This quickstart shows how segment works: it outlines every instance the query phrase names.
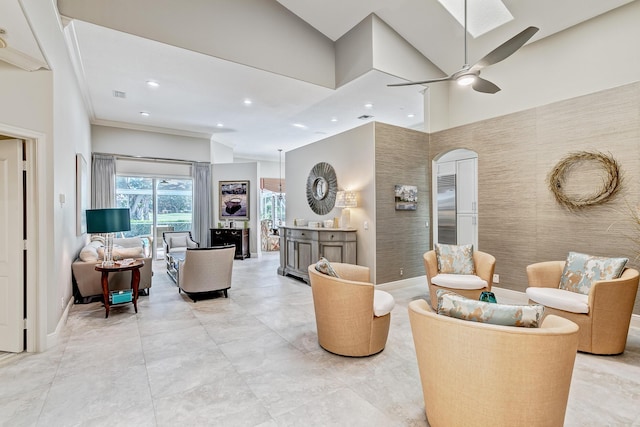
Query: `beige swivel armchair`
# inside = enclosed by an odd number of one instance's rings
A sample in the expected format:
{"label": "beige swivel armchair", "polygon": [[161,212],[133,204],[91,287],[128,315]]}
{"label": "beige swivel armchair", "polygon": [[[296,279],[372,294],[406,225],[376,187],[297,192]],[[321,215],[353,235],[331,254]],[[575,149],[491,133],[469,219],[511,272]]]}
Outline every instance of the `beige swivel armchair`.
{"label": "beige swivel armchair", "polygon": [[186,250],[184,261],[180,262],[177,283],[179,291],[183,291],[195,302],[199,296],[216,291],[222,291],[225,297],[228,297],[228,289],[231,287],[233,264],[235,253],[235,245],[222,246],[202,248],[190,248]]}
{"label": "beige swivel armchair", "polygon": [[423,254],[423,258],[427,281],[429,290],[432,308],[437,308],[437,298],[436,293],[438,289],[449,289],[468,298],[474,299],[478,299],[482,291],[491,291],[494,270],[496,261],[494,256],[484,252],[478,251],[473,251],[473,259],[477,277],[487,284],[480,284],[478,280],[475,284],[468,285],[462,282],[458,285],[442,286],[437,285],[432,281],[439,273],[436,252],[432,250]]}
{"label": "beige swivel armchair", "polygon": [[[369,267],[340,263],[330,263],[340,278],[333,277],[319,272],[315,269],[315,265],[309,265],[308,270],[313,297],[315,312],[319,345],[329,352],[345,356],[367,356],[381,352],[386,344],[389,328],[391,315],[390,311],[393,307],[393,296],[383,291],[375,291],[373,284],[369,282]],[[388,303],[390,298],[391,308],[382,309],[375,316],[374,309],[374,296],[376,292],[379,301]]]}
{"label": "beige swivel armchair", "polygon": [[[592,284],[588,295],[558,289],[566,261],[548,261],[527,266],[528,286],[526,292],[530,301],[545,305],[545,313],[557,315],[569,319],[580,326],[578,351],[604,355],[621,354],[625,349],[630,322],[639,282],[639,272],[631,268],[626,268],[619,279],[597,281]],[[541,292],[534,288],[543,289]]]}
{"label": "beige swivel armchair", "polygon": [[576,352],[578,327],[575,323],[556,316],[547,316],[538,329],[495,325],[458,319],[436,314],[425,300],[415,300],[409,303],[409,315],[422,386],[427,418],[431,427],[472,426],[476,427],[491,426],[527,427],[544,426],[563,426]]}

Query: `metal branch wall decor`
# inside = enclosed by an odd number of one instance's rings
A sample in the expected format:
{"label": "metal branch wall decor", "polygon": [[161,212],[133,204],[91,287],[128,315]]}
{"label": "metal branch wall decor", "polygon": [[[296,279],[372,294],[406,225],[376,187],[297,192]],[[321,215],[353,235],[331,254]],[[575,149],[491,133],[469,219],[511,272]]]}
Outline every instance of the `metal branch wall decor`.
{"label": "metal branch wall decor", "polygon": [[[558,203],[570,210],[575,211],[591,206],[602,204],[612,198],[620,189],[622,182],[622,174],[619,163],[612,156],[598,152],[592,152],[583,151],[571,153],[558,162],[548,176],[548,180],[549,188],[555,197]],[[564,188],[572,170],[588,163],[595,163],[597,167],[603,171],[603,176],[602,185],[593,192],[589,194],[579,195],[567,195]]]}
{"label": "metal branch wall decor", "polygon": [[316,214],[323,215],[327,214],[334,208],[337,191],[337,178],[334,168],[329,164],[325,162],[321,162],[316,164],[311,170],[308,177],[306,193],[309,206]]}

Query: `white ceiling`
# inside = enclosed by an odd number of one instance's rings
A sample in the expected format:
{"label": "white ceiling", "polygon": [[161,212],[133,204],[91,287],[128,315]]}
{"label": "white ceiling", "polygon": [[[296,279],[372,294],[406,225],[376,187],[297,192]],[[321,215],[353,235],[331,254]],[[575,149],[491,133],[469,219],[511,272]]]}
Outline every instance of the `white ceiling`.
{"label": "white ceiling", "polygon": [[[236,157],[277,160],[279,147],[287,151],[365,123],[358,116],[369,115],[375,120],[406,127],[421,128],[423,115],[422,86],[388,88],[386,84],[401,82],[399,78],[373,71],[335,90],[296,80],[80,21],[72,21],[82,73],[79,80],[94,123],[156,130],[208,137],[233,147]],[[277,0],[284,6],[329,38],[335,41],[369,15],[374,12],[447,75],[459,70],[464,61],[463,29],[436,0]],[[533,25],[540,28],[533,42],[630,2],[630,0],[542,0],[530,1],[504,0],[514,20],[476,39],[468,40],[469,63],[473,63],[490,51],[528,26]],[[19,7],[19,0],[3,0],[0,4],[0,27],[8,30],[4,38],[10,46],[38,59],[42,59]],[[140,83],[150,79],[158,81],[161,87],[153,90]],[[126,99],[112,97],[113,89],[126,92]],[[241,102],[250,97],[254,102],[249,108]],[[149,117],[140,116],[141,111],[151,112]],[[372,103],[374,108],[364,108],[365,103]]]}

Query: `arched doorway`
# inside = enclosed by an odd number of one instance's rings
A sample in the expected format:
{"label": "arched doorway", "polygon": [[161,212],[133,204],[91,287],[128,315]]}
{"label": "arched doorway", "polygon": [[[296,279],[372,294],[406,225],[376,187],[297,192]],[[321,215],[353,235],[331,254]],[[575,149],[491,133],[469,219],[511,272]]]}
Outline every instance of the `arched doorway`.
{"label": "arched doorway", "polygon": [[478,249],[478,177],[477,173],[478,156],[476,152],[465,149],[455,149],[442,154],[434,158],[432,166],[433,222],[433,239],[434,243],[457,244],[473,244],[474,248]]}

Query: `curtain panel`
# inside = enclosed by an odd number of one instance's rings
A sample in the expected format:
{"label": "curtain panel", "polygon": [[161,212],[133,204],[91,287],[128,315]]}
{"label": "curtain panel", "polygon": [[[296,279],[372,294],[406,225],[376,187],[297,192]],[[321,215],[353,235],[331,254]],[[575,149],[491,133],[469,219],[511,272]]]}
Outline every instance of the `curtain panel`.
{"label": "curtain panel", "polygon": [[211,164],[204,162],[193,162],[192,167],[193,189],[193,238],[203,247],[208,246],[209,230],[211,222],[212,199],[211,176]]}
{"label": "curtain panel", "polygon": [[111,155],[93,154],[92,159],[91,199],[91,205],[93,209],[111,208],[115,208],[115,189],[116,161],[115,156]]}

